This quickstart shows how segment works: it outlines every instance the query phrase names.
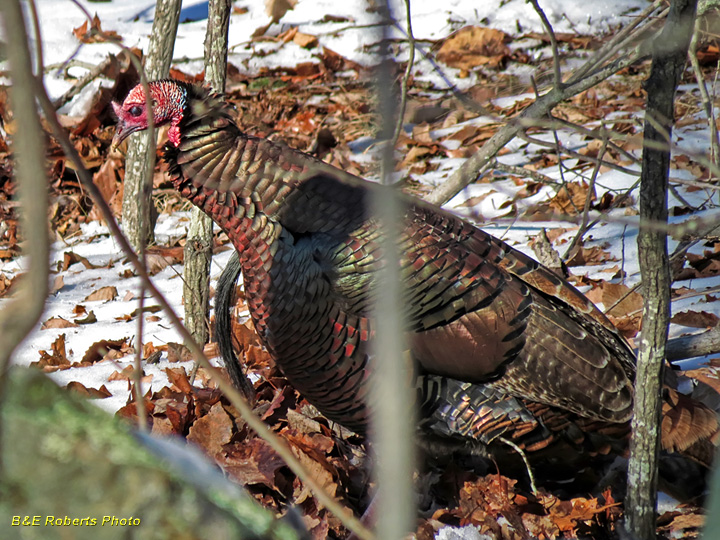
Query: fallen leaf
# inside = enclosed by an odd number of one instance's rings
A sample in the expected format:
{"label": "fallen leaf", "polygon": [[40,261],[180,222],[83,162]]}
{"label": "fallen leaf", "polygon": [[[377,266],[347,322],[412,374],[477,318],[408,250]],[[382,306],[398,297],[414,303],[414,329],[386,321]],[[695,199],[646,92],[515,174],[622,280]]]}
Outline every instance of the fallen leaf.
{"label": "fallen leaf", "polygon": [[165,372],[171,384],[176,387],[179,391],[190,395],[193,391],[192,385],[190,383],[185,370],[182,366],[178,368],[166,368]]}
{"label": "fallen leaf", "polygon": [[[141,313],[155,313],[160,311],[163,309],[157,305],[152,305],[150,306],[144,306]],[[130,320],[136,318],[140,313],[140,308],[134,310],[128,315],[121,317],[115,319],[123,320]]]}
{"label": "fallen leaf", "polygon": [[190,350],[184,345],[176,343],[170,342],[167,345],[168,361],[172,363],[179,362],[193,361],[194,358]]}
{"label": "fallen leaf", "polygon": [[83,301],[111,301],[118,297],[118,292],[116,287],[112,286],[107,286],[96,290],[86,297]]}
{"label": "fallen leaf", "polygon": [[630,288],[623,284],[615,284],[601,281],[599,285],[586,293],[586,297],[596,304],[603,304],[607,310],[611,306],[622,297],[627,295],[623,300],[610,311],[607,314],[619,317],[640,311],[643,306],[643,299],[641,295],[636,292],[630,292]]}
{"label": "fallen leaf", "polygon": [[299,46],[303,48],[309,49],[314,47],[318,45],[318,41],[317,37],[312,35],[299,32],[297,32],[293,38],[293,42]]}
{"label": "fallen leaf", "polygon": [[703,311],[699,312],[698,311],[688,311],[680,312],[673,315],[670,322],[684,326],[696,328],[712,328],[718,325],[720,318],[715,314]]}
{"label": "fallen leaf", "polygon": [[87,315],[86,317],[81,319],[79,318],[74,320],[75,323],[80,325],[85,324],[89,324],[96,323],[97,319],[93,311],[91,310]]}
{"label": "fallen leaf", "polygon": [[276,452],[262,439],[256,437],[243,443],[227,449],[228,454],[222,465],[224,470],[231,475],[242,485],[253,484],[263,484],[271,488],[275,487],[275,475],[277,470],[285,466],[284,462]]}
{"label": "fallen leaf", "polygon": [[211,407],[208,414],[196,420],[190,428],[188,433],[187,440],[195,443],[205,450],[209,456],[214,457],[223,452],[223,446],[230,443],[233,434],[234,424],[231,418],[225,410],[219,401]]}
{"label": "fallen leaf", "polygon": [[112,396],[105,386],[106,385],[102,385],[99,389],[92,388],[88,388],[79,382],[73,381],[66,385],[66,388],[84,397],[91,399],[103,399]]}
{"label": "fallen leaf", "polygon": [[11,288],[15,281],[15,277],[9,278],[4,274],[0,274],[0,298],[5,297],[3,296],[9,295]]}
{"label": "fallen leaf", "polygon": [[571,267],[576,266],[582,266],[601,265],[610,262],[618,261],[617,257],[612,255],[599,246],[592,246],[588,248],[581,246],[574,250],[573,254],[569,258],[566,264]]}
{"label": "fallen leaf", "polygon": [[266,14],[272,18],[272,22],[276,23],[284,16],[286,12],[293,9],[297,3],[297,0],[266,0],[265,7]]}
{"label": "fallen leaf", "polygon": [[65,341],[66,337],[65,334],[61,334],[56,338],[51,347],[52,354],[50,354],[43,350],[39,351],[40,357],[41,357],[39,361],[31,363],[31,365],[39,367],[47,371],[47,368],[62,366],[70,367],[70,363],[66,354]]}
{"label": "fallen leaf", "polygon": [[67,320],[63,318],[58,316],[59,317],[52,317],[44,322],[41,326],[41,329],[66,328],[73,328],[79,326],[75,323]]}
{"label": "fallen leaf", "polygon": [[146,254],[146,263],[149,275],[155,275],[171,265],[183,261],[179,261],[174,257],[162,255],[162,254],[150,252]]}
{"label": "fallen leaf", "polygon": [[[108,377],[108,381],[134,381],[134,374],[135,370],[133,365],[129,365],[120,371],[115,371]],[[141,382],[146,383],[151,382],[153,378],[152,374],[146,375],[143,371],[141,378]]]}
{"label": "fallen leaf", "polygon": [[89,347],[82,358],[81,362],[91,364],[103,360],[108,354],[112,350],[124,352],[129,338],[122,338],[124,339],[112,340],[101,340],[94,343]]}
{"label": "fallen leaf", "polygon": [[64,279],[63,275],[57,275],[54,280],[50,292],[50,294],[55,294],[63,288],[65,284],[64,283]]}
{"label": "fallen leaf", "polygon": [[594,190],[590,193],[588,183],[584,182],[567,182],[560,188],[555,196],[549,201],[548,205],[555,213],[563,215],[576,215],[583,211],[587,198],[590,197],[591,202],[596,199]]}
{"label": "fallen leaf", "polygon": [[73,264],[80,263],[84,265],[86,269],[92,269],[98,267],[91,263],[85,258],[73,252],[64,252],[63,257],[62,270],[65,271],[69,269]]}
{"label": "fallen leaf", "polygon": [[469,70],[479,66],[487,66],[493,68],[499,67],[510,55],[510,49],[504,44],[509,40],[509,36],[502,31],[485,27],[469,26],[459,30],[445,40],[437,54],[439,60],[454,68]]}
{"label": "fallen leaf", "polygon": [[101,25],[98,15],[95,13],[88,30],[88,22],[87,20],[80,26],[72,30],[73,35],[80,41],[83,43],[89,43],[116,42],[123,41],[116,31],[103,31]]}

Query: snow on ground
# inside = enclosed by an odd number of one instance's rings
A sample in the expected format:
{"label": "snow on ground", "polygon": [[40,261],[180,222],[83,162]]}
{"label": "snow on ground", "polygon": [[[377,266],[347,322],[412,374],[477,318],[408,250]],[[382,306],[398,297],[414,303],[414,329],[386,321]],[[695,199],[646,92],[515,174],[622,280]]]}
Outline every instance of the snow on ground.
{"label": "snow on ground", "polygon": [[[328,0],[300,0],[294,10],[287,12],[280,22],[269,29],[268,35],[277,35],[295,25],[299,31],[317,36],[321,45],[364,65],[374,64],[374,46],[380,38],[377,13],[369,9],[367,0],[350,0],[343,2]],[[432,0],[413,0],[412,5],[413,34],[420,41],[440,39],[465,26],[479,24],[500,29],[511,35],[532,31],[542,32],[542,26],[531,5],[524,0],[489,2],[470,2],[466,0],[447,0],[440,5]],[[290,67],[302,62],[320,62],[316,50],[307,50],[291,42],[250,41],[254,30],[271,22],[264,8],[265,0],[245,0],[233,3],[238,13],[232,14],[229,33],[230,62],[253,73],[262,67]],[[71,57],[78,65],[69,71],[74,75],[81,75],[84,69],[81,64],[96,65],[109,53],[118,53],[117,46],[106,43],[89,44],[80,48],[71,31],[86,21],[83,12],[69,0],[39,0],[38,6],[45,62],[49,66],[62,66]],[[598,34],[625,23],[648,5],[645,0],[608,0],[592,2],[547,0],[541,3],[555,31]],[[98,13],[104,31],[115,31],[122,37],[124,46],[146,50],[151,32],[155,2],[151,0],[117,0],[110,2],[77,1],[92,15]],[[176,64],[189,72],[202,72],[203,43],[207,24],[207,2],[187,0],[182,2],[181,23],[173,54]],[[52,98],[58,97],[71,86],[72,81],[66,81],[56,69],[45,79]],[[402,39],[405,35],[404,5],[402,0],[392,0],[393,15],[399,22],[390,37]],[[433,73],[429,66],[421,61],[416,70],[426,73]],[[453,83],[465,85],[473,82],[471,77],[464,80],[453,78]],[[63,112],[79,114],[71,103]],[[457,70],[446,69],[451,77]]]}
{"label": "snow on ground", "polygon": [[[35,330],[15,353],[14,362],[23,366],[39,359],[39,350],[48,350],[57,336],[65,333],[70,362],[79,360],[91,344],[99,339],[134,338],[137,322],[121,319],[137,308],[138,278],[122,278],[123,271],[129,268],[106,228],[97,222],[82,226],[82,234],[65,243],[56,241],[50,263],[54,269],[68,250],[86,257],[97,268],[87,269],[79,265],[57,273],[63,277],[64,285],[48,299],[44,320],[56,315],[72,321],[78,303],[94,313],[98,322],[74,328]],[[302,0],[267,32],[274,36],[293,26],[318,37],[320,44],[362,64],[372,64],[379,34],[377,13],[368,10],[366,1]],[[486,25],[517,35],[531,30],[542,31],[542,27],[530,4],[524,0],[489,2],[412,0],[413,30],[422,47],[467,25]],[[72,58],[70,73],[77,77],[118,49],[109,43],[79,46],[71,31],[86,20],[83,14],[70,0],[38,0],[45,64],[54,67],[45,77],[52,99],[61,95],[73,84],[58,69]],[[271,23],[262,0],[236,1],[230,25],[230,63],[253,74],[263,67],[291,67],[301,62],[319,62],[318,49],[306,50],[292,43],[249,40],[257,28]],[[631,16],[647,6],[646,0],[571,1],[567,0],[541,0],[541,4],[557,32],[600,33],[627,22]],[[147,49],[155,2],[151,0],[120,0],[105,2],[79,1],[83,7],[99,16],[103,29],[118,32],[126,46]],[[208,2],[184,1],[180,29],[173,56],[176,65],[185,72],[200,73]],[[492,219],[505,217],[508,211],[501,207],[520,189],[510,180],[472,186],[446,206],[460,213]],[[92,388],[105,385],[114,397],[94,402],[111,412],[127,403],[128,381],[108,382],[108,376],[132,363],[131,357],[118,360],[102,362],[91,367],[57,372],[50,376],[62,386],[75,379]],[[594,227],[589,245],[606,245],[609,252],[623,262],[629,286],[639,281],[635,229],[629,216],[624,220]],[[532,255],[526,243],[543,228],[567,227],[563,222],[500,222],[484,228]],[[154,282],[182,316],[181,266],[169,266],[154,277]],[[690,153],[707,149],[708,133],[702,124],[676,131],[677,143]],[[609,170],[597,178],[598,197],[606,190],[627,189],[638,180],[634,175]],[[146,323],[144,340],[159,344],[181,341],[178,334],[161,319],[155,322],[152,318]],[[157,231],[159,244],[168,237],[182,235],[187,224],[186,214],[161,215]],[[539,147],[514,140],[501,160],[508,164],[523,164]],[[437,184],[461,163],[461,159],[445,159],[438,170],[423,176],[423,182]],[[152,376],[151,389],[155,392],[168,383],[163,369],[169,365],[166,358],[145,369]],[[96,87],[91,87],[62,109],[65,114],[81,116]],[[113,284],[120,295],[109,303],[84,301],[92,291]],[[691,203],[713,208],[718,195],[702,190],[683,194]],[[445,87],[442,79],[427,62],[421,60],[415,69],[438,89]],[[482,538],[473,528],[441,531],[438,537],[446,540]],[[698,296],[678,303],[674,308],[720,311]],[[400,39],[404,36],[404,8],[401,0],[393,0],[394,12],[400,23],[391,36]],[[23,271],[24,259],[0,263],[0,271],[11,276]],[[231,253],[227,251],[213,258],[213,285]],[[475,84],[474,76],[458,80],[456,70],[444,67],[445,76],[463,87]],[[601,266],[572,269],[593,277],[610,278]],[[699,289],[718,285],[717,278],[688,282],[686,286]],[[491,193],[472,209],[460,206],[466,200]],[[547,197],[547,188],[521,203],[530,205]],[[560,176],[556,167],[541,171],[556,180]],[[517,96],[496,104],[503,106],[527,96]],[[565,143],[571,145],[574,134],[561,134]],[[356,141],[357,152],[361,152],[368,142]],[[475,118],[472,123],[488,122],[492,119]],[[702,253],[703,245],[697,245],[692,252]],[[7,306],[8,299],[0,299],[0,308]],[[612,214],[623,219],[622,209]],[[672,171],[680,179],[685,171]],[[400,59],[407,52],[402,45]],[[687,217],[672,218],[679,223]]]}

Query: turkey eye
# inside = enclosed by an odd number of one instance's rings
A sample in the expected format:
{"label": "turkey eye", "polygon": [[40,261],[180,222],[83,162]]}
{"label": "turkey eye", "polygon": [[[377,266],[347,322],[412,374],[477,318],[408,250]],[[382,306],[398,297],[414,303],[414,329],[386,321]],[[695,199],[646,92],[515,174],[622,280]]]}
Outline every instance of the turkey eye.
{"label": "turkey eye", "polygon": [[141,107],[136,105],[137,106],[132,106],[129,110],[129,114],[134,117],[139,117],[142,113],[142,109]]}

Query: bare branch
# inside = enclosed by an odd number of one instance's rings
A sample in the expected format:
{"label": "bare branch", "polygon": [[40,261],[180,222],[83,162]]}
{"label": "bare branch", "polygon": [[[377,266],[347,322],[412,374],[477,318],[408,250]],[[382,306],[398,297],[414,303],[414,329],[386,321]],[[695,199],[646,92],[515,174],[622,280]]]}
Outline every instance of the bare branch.
{"label": "bare branch", "polygon": [[702,70],[697,57],[698,37],[700,33],[700,18],[697,17],[688,55],[695,75],[702,102],[706,115],[710,132],[711,151],[710,158],[711,162],[717,166],[720,161],[720,140],[717,127],[714,116],[713,104],[707,88]]}
{"label": "bare branch", "polygon": [[596,85],[618,71],[627,67],[638,61],[645,53],[638,50],[615,61],[604,68],[581,80],[571,84],[565,84],[561,90],[554,88],[539,98],[521,113],[518,118],[502,127],[486,142],[480,150],[471,157],[444,182],[427,196],[426,200],[437,205],[441,205],[447,202],[466,186],[477,178],[478,172],[510,141],[524,131],[527,122],[534,123],[537,119],[547,117],[551,110],[561,102],[575,95]]}
{"label": "bare branch", "polygon": [[527,0],[532,4],[542,23],[550,40],[553,59],[554,87],[559,90],[562,88],[562,80],[558,44],[553,28],[544,11],[540,6],[537,0]]}
{"label": "bare branch", "polygon": [[415,40],[412,29],[411,12],[411,7],[410,0],[404,0],[406,8],[407,30],[409,55],[405,72],[401,84],[401,95],[397,121],[390,145],[393,149],[396,144],[403,127],[404,118],[406,107],[409,81],[414,63],[415,55]]}

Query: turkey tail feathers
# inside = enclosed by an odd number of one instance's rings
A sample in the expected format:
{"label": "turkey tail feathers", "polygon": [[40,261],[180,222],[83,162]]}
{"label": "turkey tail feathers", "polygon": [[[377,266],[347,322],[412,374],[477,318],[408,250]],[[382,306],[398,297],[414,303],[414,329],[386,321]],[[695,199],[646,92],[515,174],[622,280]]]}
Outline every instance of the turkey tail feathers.
{"label": "turkey tail feathers", "polygon": [[720,441],[720,427],[716,413],[701,403],[670,388],[665,388],[662,409],[661,442],[663,449],[673,452],[679,452],[707,467],[711,466],[715,448]]}
{"label": "turkey tail feathers", "polygon": [[232,339],[232,314],[235,296],[234,291],[241,269],[239,254],[235,250],[219,278],[215,298],[215,334],[214,338],[219,347],[222,358],[232,382],[250,401],[254,395],[254,390],[250,384],[234,351]]}

